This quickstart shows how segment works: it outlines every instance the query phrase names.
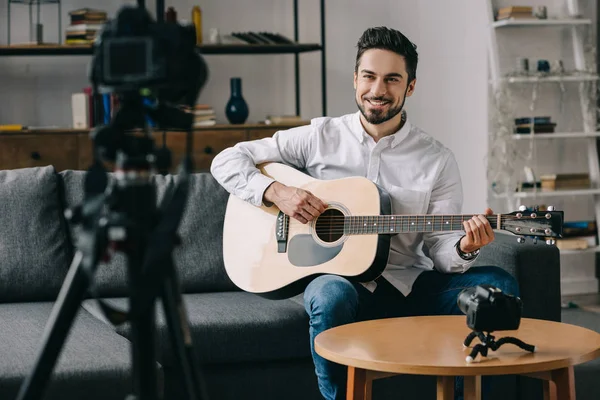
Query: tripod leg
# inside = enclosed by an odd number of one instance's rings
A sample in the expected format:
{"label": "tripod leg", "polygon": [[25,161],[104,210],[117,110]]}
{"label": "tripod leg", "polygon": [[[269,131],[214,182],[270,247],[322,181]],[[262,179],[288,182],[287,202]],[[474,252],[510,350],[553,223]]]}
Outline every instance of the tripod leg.
{"label": "tripod leg", "polygon": [[[73,259],[69,270],[48,320],[41,342],[42,348],[35,363],[34,368],[22,384],[16,400],[26,400],[41,399],[49,379],[81,303],[90,285],[91,275],[83,269],[89,265],[83,266],[85,261],[82,253],[78,250]],[[95,268],[95,260],[92,260],[91,268]]]}
{"label": "tripod leg", "polygon": [[479,353],[484,357],[487,357],[488,352],[488,348],[484,345],[482,344],[478,344],[473,347],[473,348],[470,354],[466,358],[466,362],[469,363],[474,362],[476,358]]}
{"label": "tripod leg", "polygon": [[467,337],[463,343],[464,347],[469,347],[475,337],[478,336],[478,332],[472,331]]}
{"label": "tripod leg", "polygon": [[505,337],[498,340],[496,348],[498,348],[504,344],[507,343],[513,344],[517,346],[526,351],[533,352],[531,353],[535,352],[535,346],[526,343],[517,338],[513,337]]}
{"label": "tripod leg", "polygon": [[207,400],[208,397],[204,381],[198,364],[198,360],[194,351],[187,314],[181,293],[177,273],[174,267],[172,259],[170,259],[165,278],[162,292],[163,306],[166,319],[168,326],[173,348],[180,366],[185,389],[189,400],[198,400],[202,399]]}

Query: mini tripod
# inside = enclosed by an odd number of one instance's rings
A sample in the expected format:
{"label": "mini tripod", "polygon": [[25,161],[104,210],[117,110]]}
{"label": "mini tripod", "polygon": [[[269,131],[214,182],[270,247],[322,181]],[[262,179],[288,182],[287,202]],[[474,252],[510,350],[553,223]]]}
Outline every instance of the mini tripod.
{"label": "mini tripod", "polygon": [[531,352],[535,352],[535,346],[526,343],[515,337],[504,337],[496,341],[494,336],[489,332],[485,334],[479,331],[472,331],[467,337],[464,342],[464,346],[465,348],[469,347],[473,339],[476,337],[480,338],[481,343],[474,346],[470,354],[466,358],[466,362],[469,363],[474,362],[478,354],[480,354],[484,357],[488,356],[488,350],[497,351],[503,344],[508,343],[514,344],[524,350]]}

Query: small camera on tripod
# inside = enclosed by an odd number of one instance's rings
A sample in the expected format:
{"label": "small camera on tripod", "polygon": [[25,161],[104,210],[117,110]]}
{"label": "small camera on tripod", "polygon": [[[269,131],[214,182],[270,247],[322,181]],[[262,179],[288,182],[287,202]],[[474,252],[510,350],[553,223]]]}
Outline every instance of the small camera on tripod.
{"label": "small camera on tripod", "polygon": [[467,315],[467,324],[473,331],[484,331],[515,330],[519,328],[522,311],[522,302],[520,298],[504,293],[501,290],[490,285],[481,285],[476,287],[463,290],[459,295],[457,300],[458,306],[463,313]]}
{"label": "small camera on tripod", "polygon": [[496,351],[505,343],[510,343],[530,352],[535,352],[535,346],[526,343],[515,337],[503,337],[496,341],[491,332],[505,330],[517,330],[520,325],[522,310],[522,302],[520,298],[503,292],[498,288],[485,284],[463,290],[458,296],[457,301],[458,308],[467,316],[467,326],[473,330],[464,341],[465,348],[469,347],[474,338],[478,337],[481,343],[474,346],[466,360],[467,364],[474,361],[479,353],[486,358],[489,350]]}

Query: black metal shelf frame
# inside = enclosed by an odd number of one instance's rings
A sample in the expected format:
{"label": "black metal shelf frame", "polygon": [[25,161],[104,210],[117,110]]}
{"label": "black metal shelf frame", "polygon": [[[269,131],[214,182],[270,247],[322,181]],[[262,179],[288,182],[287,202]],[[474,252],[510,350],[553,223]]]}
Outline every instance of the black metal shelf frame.
{"label": "black metal shelf frame", "polygon": [[32,25],[33,15],[33,6],[36,5],[36,24],[40,23],[40,8],[42,4],[53,4],[57,5],[58,23],[58,43],[61,44],[62,42],[62,37],[61,35],[62,31],[61,27],[62,25],[61,14],[62,16],[61,0],[8,0],[7,25],[7,41],[10,46],[11,26],[11,4],[29,5],[29,14],[30,30]]}

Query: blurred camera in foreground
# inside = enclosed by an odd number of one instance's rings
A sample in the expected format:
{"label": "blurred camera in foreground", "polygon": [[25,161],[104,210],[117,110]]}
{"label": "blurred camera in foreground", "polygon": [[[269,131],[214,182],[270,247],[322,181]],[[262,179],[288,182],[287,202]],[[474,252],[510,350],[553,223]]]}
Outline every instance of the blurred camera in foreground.
{"label": "blurred camera in foreground", "polygon": [[463,313],[467,315],[467,325],[473,330],[479,332],[488,332],[504,330],[515,330],[519,328],[522,311],[522,302],[520,298],[504,293],[499,289],[490,285],[481,285],[463,290],[458,296],[457,301],[458,306]]}
{"label": "blurred camera in foreground", "polygon": [[94,45],[94,57],[91,67],[90,75],[92,82],[109,91],[121,93],[140,90],[141,88],[150,89],[162,101],[183,104],[194,104],[199,91],[207,79],[207,68],[196,47],[195,28],[191,25],[183,25],[167,22],[155,22],[146,9],[130,6],[124,6],[119,11],[115,18],[106,24]]}

